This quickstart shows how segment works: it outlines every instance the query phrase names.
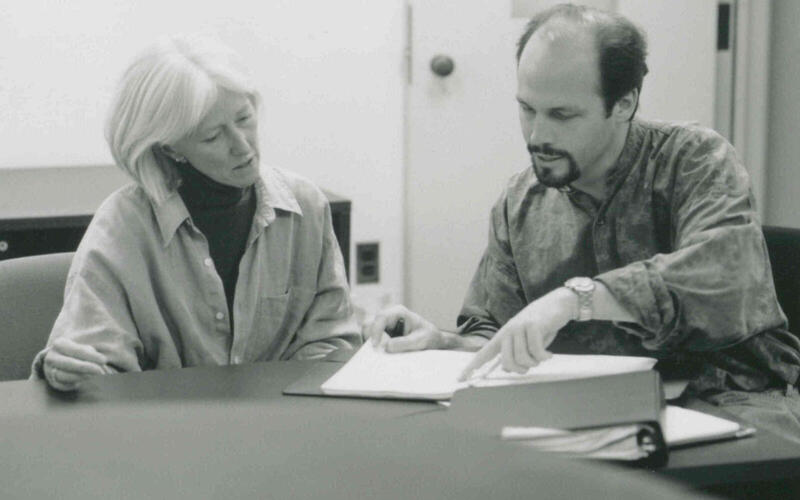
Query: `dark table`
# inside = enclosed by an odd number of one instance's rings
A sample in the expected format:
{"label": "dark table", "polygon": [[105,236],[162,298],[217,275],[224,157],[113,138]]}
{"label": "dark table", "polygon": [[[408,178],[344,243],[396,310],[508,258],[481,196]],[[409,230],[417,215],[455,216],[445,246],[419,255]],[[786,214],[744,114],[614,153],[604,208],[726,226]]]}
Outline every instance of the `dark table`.
{"label": "dark table", "polygon": [[[493,498],[687,498],[685,486],[723,486],[790,479],[800,468],[800,448],[764,431],[753,438],[673,451],[668,466],[655,472],[592,462],[566,461],[540,454],[522,445],[500,441],[495,432],[450,426],[445,409],[427,402],[346,399],[281,395],[282,389],[319,364],[299,362],[274,362],[235,366],[186,368],[95,377],[78,393],[57,393],[40,381],[0,382],[0,498],[175,498]],[[325,363],[334,371],[337,363]]]}

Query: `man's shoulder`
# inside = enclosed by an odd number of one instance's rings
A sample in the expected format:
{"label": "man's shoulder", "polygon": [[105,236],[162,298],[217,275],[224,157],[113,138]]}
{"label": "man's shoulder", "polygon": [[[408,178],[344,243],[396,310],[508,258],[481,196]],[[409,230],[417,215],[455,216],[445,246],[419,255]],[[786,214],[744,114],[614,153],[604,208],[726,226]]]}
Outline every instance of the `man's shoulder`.
{"label": "man's shoulder", "polygon": [[672,121],[637,119],[636,126],[643,131],[651,143],[662,146],[683,147],[690,145],[710,144],[715,145],[728,145],[727,140],[716,131],[695,121]]}
{"label": "man's shoulder", "polygon": [[703,193],[721,192],[733,195],[739,195],[749,189],[749,177],[734,147],[722,136],[714,130],[694,122],[659,122],[652,121],[641,124],[651,134],[648,158],[657,179],[668,180],[662,185],[673,185]]}

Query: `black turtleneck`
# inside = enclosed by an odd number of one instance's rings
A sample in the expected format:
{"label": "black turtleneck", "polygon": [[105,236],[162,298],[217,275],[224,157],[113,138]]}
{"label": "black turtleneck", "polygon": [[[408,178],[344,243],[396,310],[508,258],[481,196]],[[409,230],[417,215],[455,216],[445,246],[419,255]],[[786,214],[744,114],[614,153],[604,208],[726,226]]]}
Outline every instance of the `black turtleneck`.
{"label": "black turtleneck", "polygon": [[208,242],[210,255],[223,284],[228,307],[231,330],[233,329],[233,302],[238,274],[239,263],[243,254],[252,223],[256,205],[256,199],[253,186],[242,188],[224,185],[215,181],[188,164],[177,164],[182,181],[178,191],[186,206],[194,224],[204,235]]}

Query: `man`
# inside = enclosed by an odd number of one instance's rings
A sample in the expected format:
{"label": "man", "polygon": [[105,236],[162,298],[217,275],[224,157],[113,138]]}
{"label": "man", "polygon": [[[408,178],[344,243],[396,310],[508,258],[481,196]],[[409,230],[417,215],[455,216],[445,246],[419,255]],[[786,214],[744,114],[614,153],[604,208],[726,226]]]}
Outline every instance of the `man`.
{"label": "man", "polygon": [[[773,391],[800,416],[800,397],[784,398],[800,376],[800,343],[790,332],[776,298],[769,263],[746,172],[731,145],[713,131],[694,125],[647,122],[634,118],[646,68],[644,35],[624,17],[583,7],[564,5],[546,10],[532,19],[518,44],[518,99],[521,127],[531,155],[532,167],[512,177],[491,213],[489,243],[470,286],[458,321],[459,332],[445,332],[401,306],[382,311],[363,332],[375,342],[402,317],[405,323],[404,336],[387,341],[387,351],[439,348],[479,350],[461,378],[500,353],[504,369],[522,372],[548,358],[552,352],[647,355],[661,359],[661,370],[691,378],[690,392],[721,404],[739,401],[754,392]],[[783,431],[794,420],[792,433],[800,441],[800,426],[788,411],[776,426]]]}

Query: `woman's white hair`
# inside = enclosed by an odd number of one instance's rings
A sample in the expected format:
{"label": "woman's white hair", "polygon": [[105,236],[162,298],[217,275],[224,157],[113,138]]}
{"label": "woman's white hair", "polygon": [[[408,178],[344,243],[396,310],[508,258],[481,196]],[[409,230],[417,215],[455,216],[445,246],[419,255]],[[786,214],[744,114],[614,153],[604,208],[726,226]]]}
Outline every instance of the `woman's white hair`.
{"label": "woman's white hair", "polygon": [[105,127],[106,138],[116,164],[134,178],[154,202],[160,203],[179,185],[179,179],[173,161],[162,150],[162,145],[172,143],[194,132],[214,104],[221,89],[227,90],[247,96],[258,111],[261,97],[250,81],[237,55],[228,47],[214,40],[196,37],[175,36],[161,40],[142,52],[127,69],[114,96]]}

